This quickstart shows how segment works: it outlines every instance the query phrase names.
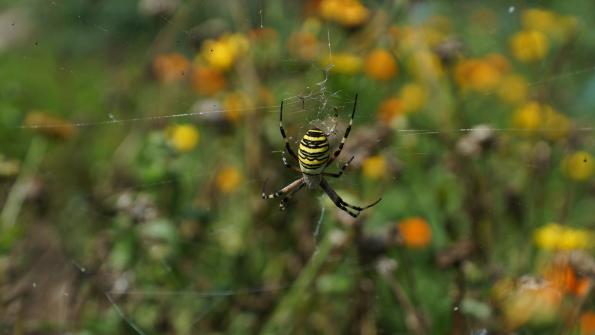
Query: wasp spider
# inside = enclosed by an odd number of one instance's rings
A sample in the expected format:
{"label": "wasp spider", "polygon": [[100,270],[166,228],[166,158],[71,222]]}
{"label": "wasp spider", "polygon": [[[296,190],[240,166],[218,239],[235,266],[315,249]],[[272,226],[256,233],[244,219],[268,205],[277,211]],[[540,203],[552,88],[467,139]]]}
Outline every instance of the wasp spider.
{"label": "wasp spider", "polygon": [[351,215],[353,217],[357,217],[363,210],[371,207],[377,204],[382,199],[380,199],[369,205],[362,207],[351,205],[344,201],[329,184],[323,176],[333,177],[337,178],[341,176],[350,163],[355,157],[351,157],[345,164],[343,164],[338,173],[333,173],[325,172],[325,170],[340,154],[351,129],[357,105],[357,95],[356,93],[353,109],[349,123],[344,135],[337,149],[331,155],[329,143],[327,137],[324,132],[317,128],[313,128],[307,131],[301,140],[299,146],[297,156],[290,145],[283,126],[283,100],[280,106],[280,131],[285,143],[285,151],[298,162],[300,167],[299,169],[289,164],[284,153],[282,158],[285,166],[291,170],[302,174],[302,177],[296,180],[280,190],[274,193],[268,195],[263,191],[262,195],[263,199],[268,199],[281,198],[280,209],[284,210],[286,205],[290,198],[305,186],[312,190],[319,185],[337,207]]}

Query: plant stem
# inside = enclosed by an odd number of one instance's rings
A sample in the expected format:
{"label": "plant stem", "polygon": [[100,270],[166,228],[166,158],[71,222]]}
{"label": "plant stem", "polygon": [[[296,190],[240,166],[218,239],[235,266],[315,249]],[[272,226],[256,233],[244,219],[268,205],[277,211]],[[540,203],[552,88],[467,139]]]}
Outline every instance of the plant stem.
{"label": "plant stem", "polygon": [[20,211],[29,190],[32,179],[36,174],[40,164],[43,159],[47,146],[47,141],[45,138],[38,136],[34,136],[30,144],[21,172],[15,183],[12,187],[0,216],[0,228],[8,228],[15,225]]}

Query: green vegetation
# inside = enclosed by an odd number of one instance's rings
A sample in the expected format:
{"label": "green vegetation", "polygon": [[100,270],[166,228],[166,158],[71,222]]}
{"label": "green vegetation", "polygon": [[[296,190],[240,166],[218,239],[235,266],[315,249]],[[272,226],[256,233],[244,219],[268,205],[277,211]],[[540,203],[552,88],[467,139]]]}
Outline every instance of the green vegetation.
{"label": "green vegetation", "polygon": [[[595,4],[589,0],[492,3],[453,1],[397,1],[323,0],[283,1],[66,0],[62,1],[0,1],[0,331],[17,334],[313,334],[595,334],[594,184],[595,33]],[[366,205],[382,196],[382,201],[355,219],[335,206],[320,189],[302,189],[280,212],[278,199],[262,200],[261,192],[275,192],[301,176],[283,167],[283,157],[298,166],[286,152],[279,128],[279,106],[284,100],[284,125],[294,151],[306,130],[317,126],[328,134],[332,149],[341,141],[357,94],[359,98],[353,127],[341,156],[327,168],[332,173],[355,156],[342,177],[326,179],[349,204]]]}

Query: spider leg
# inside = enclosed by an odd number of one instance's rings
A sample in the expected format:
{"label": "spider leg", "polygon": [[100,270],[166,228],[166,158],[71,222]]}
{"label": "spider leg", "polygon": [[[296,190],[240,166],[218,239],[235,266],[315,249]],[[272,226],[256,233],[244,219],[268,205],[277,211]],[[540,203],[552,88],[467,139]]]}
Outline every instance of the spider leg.
{"label": "spider leg", "polygon": [[348,161],[341,167],[339,172],[337,173],[333,173],[323,172],[322,175],[331,177],[338,178],[343,174],[345,170],[349,165],[354,158],[354,156],[352,156],[349,161]]}
{"label": "spider leg", "polygon": [[359,212],[354,212],[349,209],[345,207],[344,202],[336,192],[331,188],[326,185],[327,187],[323,186],[321,182],[321,186],[325,192],[337,207],[344,211],[350,215],[355,218],[359,215]]}
{"label": "spider leg", "polygon": [[282,99],[280,107],[280,131],[283,138],[285,142],[285,148],[288,153],[297,161],[298,161],[298,157],[292,149],[289,143],[289,140],[286,135],[283,125],[282,116],[283,118],[283,106],[284,102]]}
{"label": "spider leg", "polygon": [[282,200],[281,198],[280,206],[280,210],[283,211],[286,209],[286,206],[290,199],[306,185],[305,183],[301,183],[298,187],[291,191],[287,193],[285,197]]}
{"label": "spider leg", "polygon": [[287,160],[285,155],[283,152],[282,157],[282,159],[284,166],[291,170],[295,172],[301,173],[301,170],[296,167],[292,166]]}
{"label": "spider leg", "polygon": [[355,206],[349,204],[345,202],[344,203],[345,206],[353,209],[358,211],[362,211],[371,207],[372,207],[377,204],[383,199],[381,198],[379,198],[379,199],[372,203],[368,205],[363,207]]}
{"label": "spider leg", "polygon": [[271,199],[278,198],[287,194],[304,183],[304,182],[303,178],[299,178],[293,182],[276,192],[267,195],[264,189],[266,185],[266,181],[263,187],[262,198],[265,199]]}
{"label": "spider leg", "polygon": [[358,95],[356,94],[352,113],[348,126],[346,129],[345,133],[337,149],[330,158],[326,164],[326,166],[327,166],[335,160],[340,154],[348,137],[351,130],[355,113],[357,104]]}
{"label": "spider leg", "polygon": [[320,186],[334,203],[336,206],[349,214],[354,218],[358,216],[362,211],[375,205],[381,200],[381,198],[371,204],[364,207],[360,207],[351,205],[344,201],[332,188],[323,177],[321,180]]}

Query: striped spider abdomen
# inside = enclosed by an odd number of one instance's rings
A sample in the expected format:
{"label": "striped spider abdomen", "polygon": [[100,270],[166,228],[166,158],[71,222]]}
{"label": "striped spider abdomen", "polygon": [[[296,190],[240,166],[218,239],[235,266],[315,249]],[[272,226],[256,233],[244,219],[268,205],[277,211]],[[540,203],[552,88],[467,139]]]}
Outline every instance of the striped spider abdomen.
{"label": "striped spider abdomen", "polygon": [[313,128],[306,132],[299,144],[298,157],[300,169],[305,175],[318,175],[322,173],[330,157],[330,152],[329,143],[326,135],[319,128]]}

